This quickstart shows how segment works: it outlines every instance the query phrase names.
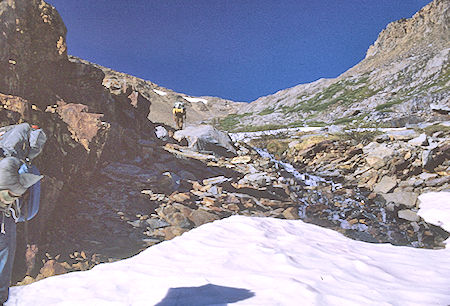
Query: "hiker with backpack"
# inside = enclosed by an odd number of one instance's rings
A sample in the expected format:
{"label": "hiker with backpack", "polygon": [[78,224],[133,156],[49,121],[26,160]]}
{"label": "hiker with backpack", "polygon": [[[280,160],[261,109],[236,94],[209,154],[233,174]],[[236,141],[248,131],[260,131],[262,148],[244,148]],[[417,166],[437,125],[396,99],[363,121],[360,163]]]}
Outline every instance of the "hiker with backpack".
{"label": "hiker with backpack", "polygon": [[177,129],[180,130],[182,129],[184,124],[184,120],[186,119],[186,109],[184,103],[180,101],[176,101],[173,108],[173,116],[175,123]]}
{"label": "hiker with backpack", "polygon": [[[40,181],[42,177],[36,167],[31,164],[32,159],[41,153],[43,146],[47,139],[45,134],[41,129],[32,128],[29,124],[26,123],[0,128],[0,219],[0,304],[6,302],[8,298],[16,247],[16,223],[22,221],[26,221],[33,218],[39,208],[40,186]],[[28,190],[29,198],[27,202],[20,199]]]}

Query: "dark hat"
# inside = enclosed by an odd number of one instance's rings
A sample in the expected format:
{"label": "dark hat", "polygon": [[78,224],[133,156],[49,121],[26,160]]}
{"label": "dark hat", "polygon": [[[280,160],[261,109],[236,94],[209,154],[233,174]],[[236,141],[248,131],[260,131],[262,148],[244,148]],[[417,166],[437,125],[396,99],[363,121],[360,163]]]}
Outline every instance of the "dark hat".
{"label": "dark hat", "polygon": [[26,192],[27,189],[39,181],[43,176],[36,175],[29,173],[25,173],[19,174],[18,171],[22,164],[22,163],[18,158],[14,157],[6,157],[0,161],[0,190],[8,190],[12,193],[19,196]]}

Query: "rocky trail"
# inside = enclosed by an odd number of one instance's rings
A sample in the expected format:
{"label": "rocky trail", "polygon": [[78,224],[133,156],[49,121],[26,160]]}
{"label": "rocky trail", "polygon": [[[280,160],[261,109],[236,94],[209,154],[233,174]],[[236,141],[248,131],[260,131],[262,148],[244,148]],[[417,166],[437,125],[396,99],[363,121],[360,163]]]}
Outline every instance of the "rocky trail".
{"label": "rocky trail", "polygon": [[[438,249],[449,234],[442,229],[427,223],[417,215],[418,203],[417,196],[423,192],[449,190],[449,131],[445,127],[429,136],[410,129],[401,132],[371,133],[375,141],[354,138],[350,139],[325,131],[296,132],[292,135],[263,137],[234,143],[236,156],[223,157],[211,151],[198,150],[184,142],[167,139],[158,141],[142,140],[151,150],[151,155],[104,164],[90,183],[83,187],[83,192],[63,211],[59,212],[58,221],[51,225],[42,268],[35,272],[34,278],[28,277],[25,283],[48,276],[72,271],[89,269],[101,262],[109,262],[129,257],[154,244],[171,239],[202,224],[237,214],[250,216],[298,219],[336,230],[353,239],[376,243],[387,242],[396,245]],[[282,146],[283,152],[273,149]]]}

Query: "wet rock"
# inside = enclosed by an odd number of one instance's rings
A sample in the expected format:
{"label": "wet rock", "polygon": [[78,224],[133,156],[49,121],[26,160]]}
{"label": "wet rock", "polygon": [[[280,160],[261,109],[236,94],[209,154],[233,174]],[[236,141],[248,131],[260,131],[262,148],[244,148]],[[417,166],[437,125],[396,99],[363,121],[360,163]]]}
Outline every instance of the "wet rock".
{"label": "wet rock", "polygon": [[420,219],[419,215],[415,212],[411,210],[407,209],[405,210],[399,210],[398,213],[398,217],[402,219],[404,219],[410,221],[416,222],[420,221]]}
{"label": "wet rock", "polygon": [[381,194],[381,195],[386,201],[387,202],[393,202],[397,204],[402,204],[410,208],[415,206],[417,202],[418,195],[416,193],[412,192],[393,192],[395,193]]}
{"label": "wet rock", "polygon": [[374,187],[373,191],[377,193],[384,193],[384,194],[388,193],[394,189],[397,185],[397,181],[396,177],[384,176]]}
{"label": "wet rock", "polygon": [[197,227],[206,223],[221,219],[216,215],[201,209],[197,209],[197,210],[192,211],[189,217],[189,218],[195,225]]}
{"label": "wet rock", "polygon": [[177,203],[173,203],[172,206],[178,210],[184,217],[189,218],[189,217],[192,212],[194,210],[184,205]]}

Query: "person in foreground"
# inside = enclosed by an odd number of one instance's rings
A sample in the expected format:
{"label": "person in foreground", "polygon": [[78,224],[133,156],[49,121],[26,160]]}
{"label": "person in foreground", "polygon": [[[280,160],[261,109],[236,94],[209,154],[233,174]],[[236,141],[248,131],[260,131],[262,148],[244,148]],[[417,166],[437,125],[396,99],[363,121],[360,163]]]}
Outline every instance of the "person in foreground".
{"label": "person in foreground", "polygon": [[16,247],[16,222],[20,214],[20,210],[17,206],[18,200],[27,190],[30,187],[39,181],[43,176],[26,173],[19,174],[19,169],[23,163],[17,157],[5,157],[0,162],[0,222],[1,226],[0,233],[0,305],[7,301],[9,294],[9,289]]}

